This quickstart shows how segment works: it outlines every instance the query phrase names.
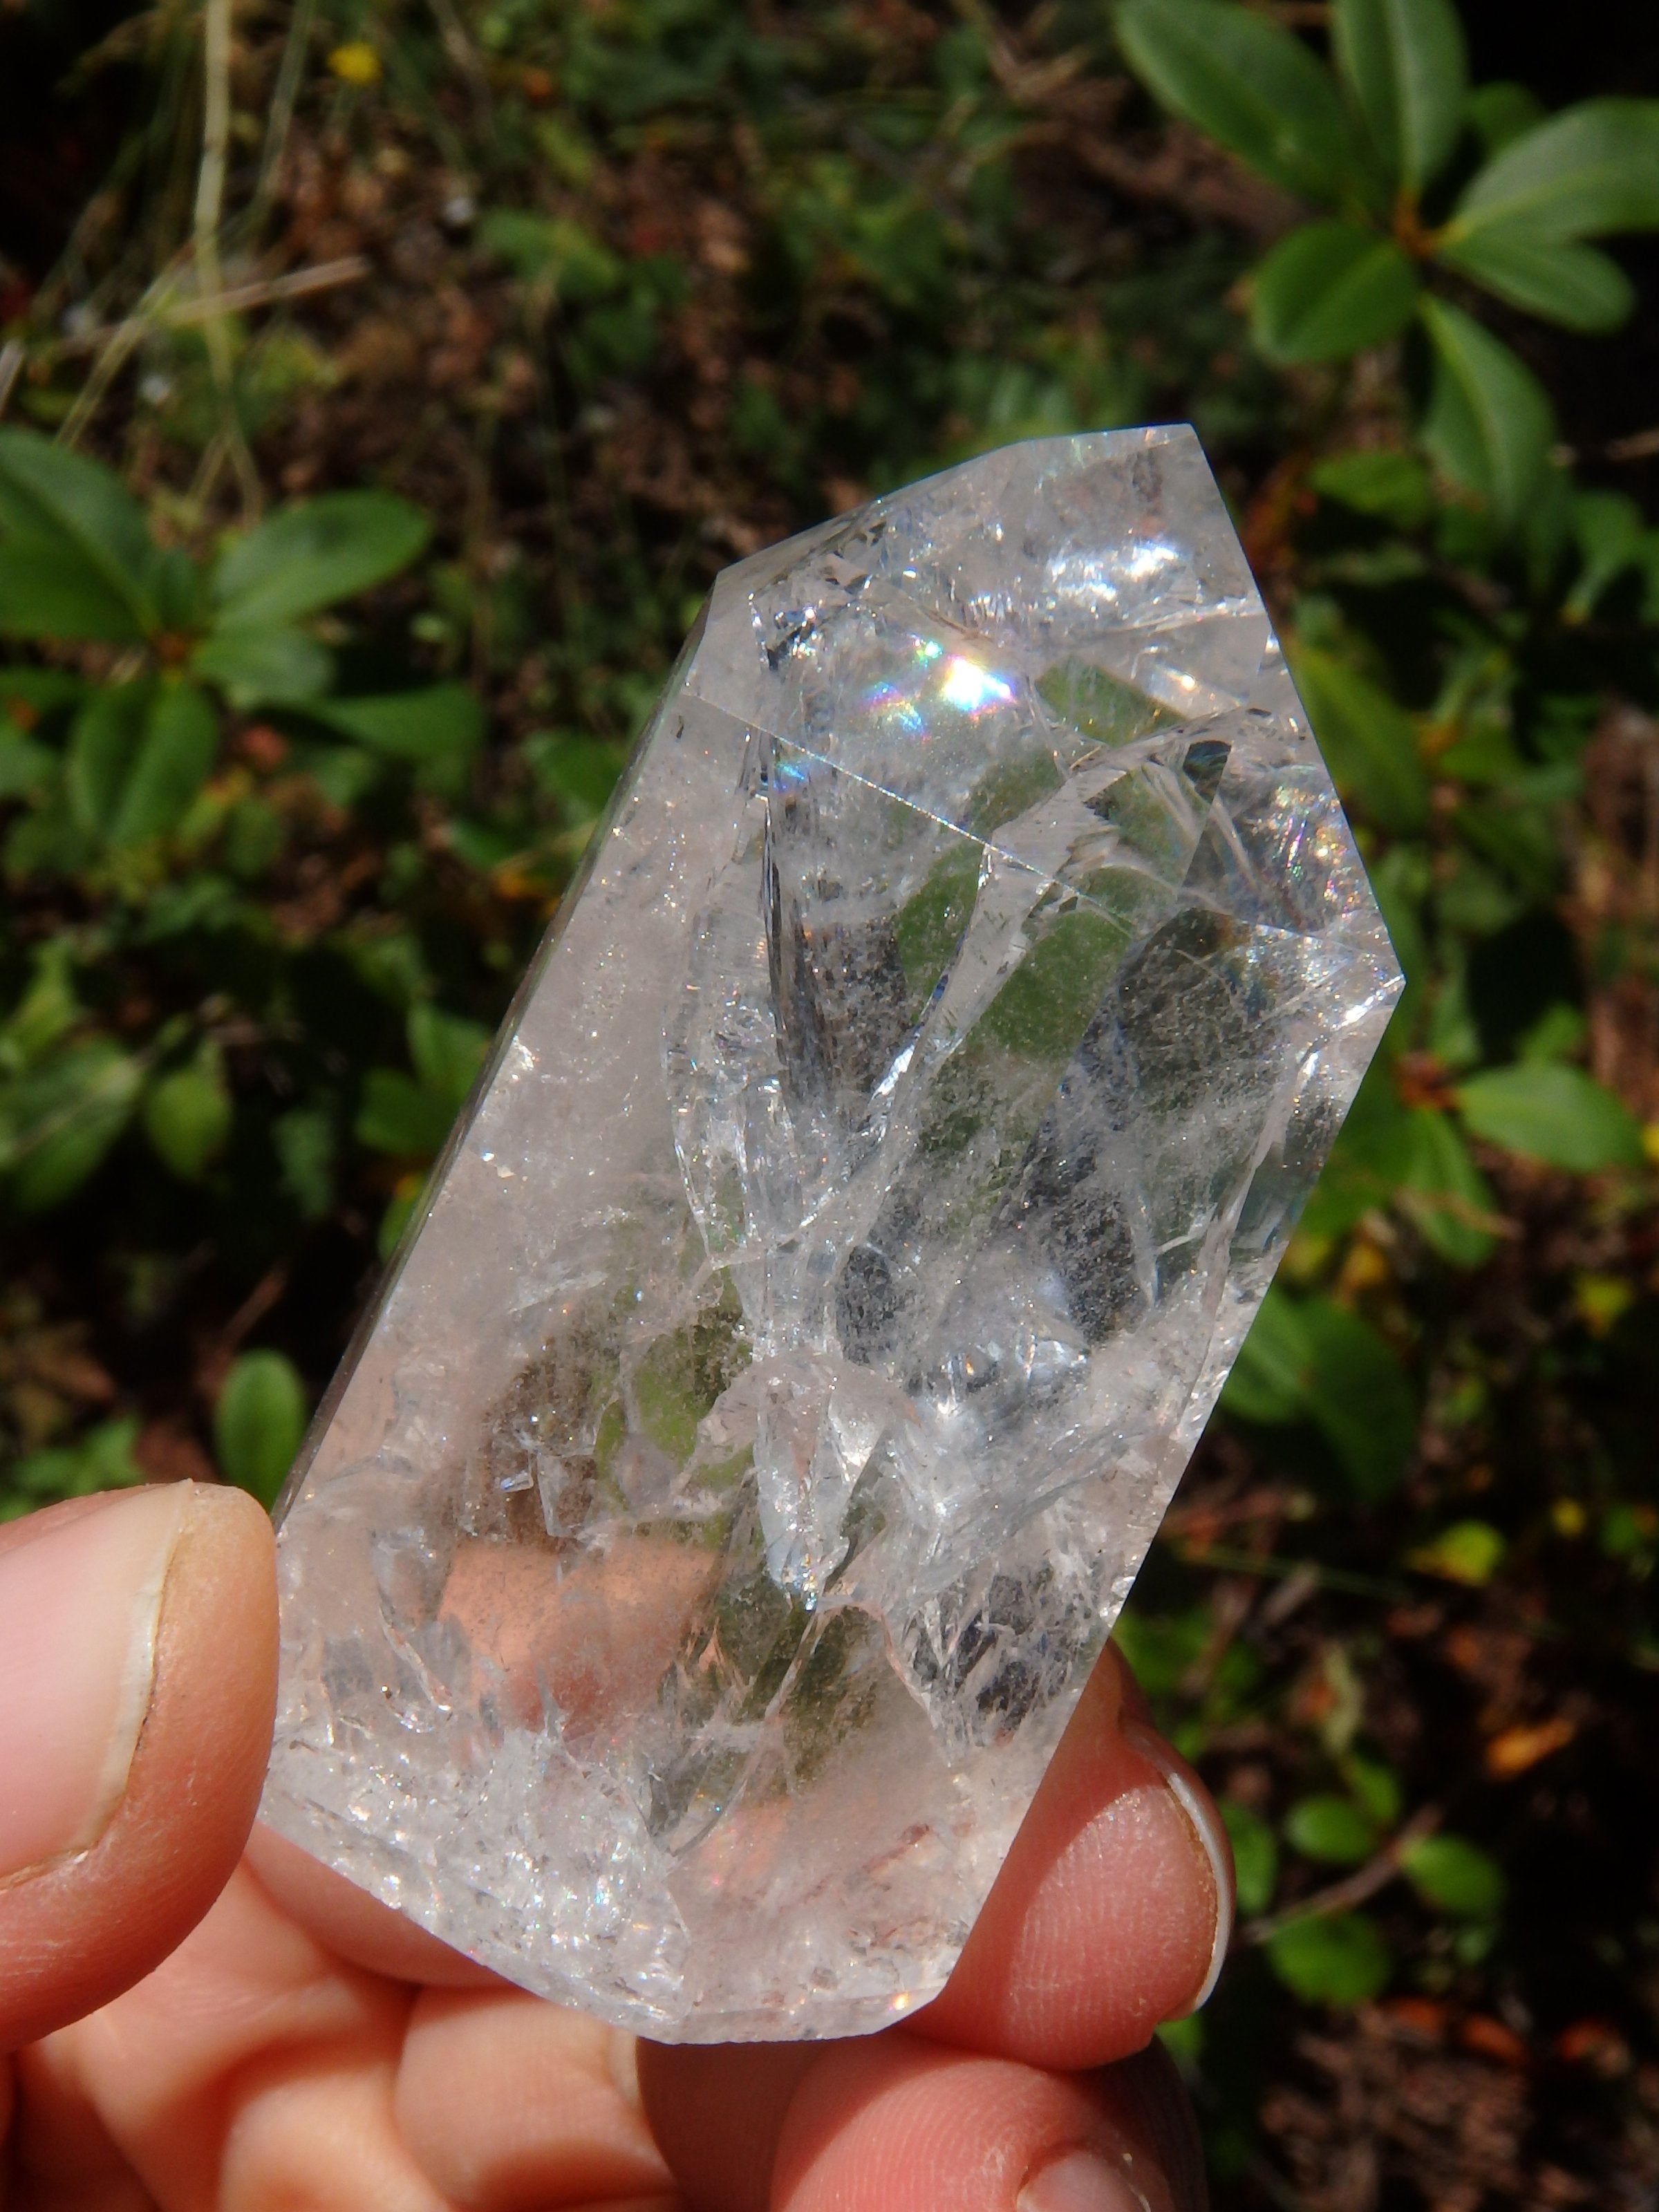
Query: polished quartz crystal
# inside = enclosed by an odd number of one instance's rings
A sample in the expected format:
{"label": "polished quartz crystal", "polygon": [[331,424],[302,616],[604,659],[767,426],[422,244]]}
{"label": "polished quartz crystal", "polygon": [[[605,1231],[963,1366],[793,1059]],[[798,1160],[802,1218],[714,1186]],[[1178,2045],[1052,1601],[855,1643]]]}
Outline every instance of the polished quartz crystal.
{"label": "polished quartz crystal", "polygon": [[265,1820],[442,1938],[526,1987],[656,2038],[696,2041],[840,2034],[878,2027],[936,1993],[956,1958],[1190,1454],[1385,1022],[1401,979],[1347,825],[1197,439],[1167,428],[1039,441],[988,454],[761,554],[721,574],[432,1186],[427,1206],[323,1410],[281,1515],[283,1668]]}

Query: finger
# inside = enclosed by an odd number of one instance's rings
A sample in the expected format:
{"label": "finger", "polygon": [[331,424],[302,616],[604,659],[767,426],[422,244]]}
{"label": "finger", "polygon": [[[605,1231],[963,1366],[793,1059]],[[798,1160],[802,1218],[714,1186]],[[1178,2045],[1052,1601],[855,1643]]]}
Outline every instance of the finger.
{"label": "finger", "polygon": [[257,1504],[240,1492],[183,1482],[57,1506],[0,1532],[0,2051],[12,2047],[94,2007],[137,1979],[176,1945],[208,1908],[234,1867],[255,1811],[269,1749],[275,1698],[276,1628],[271,1528]]}
{"label": "finger", "polygon": [[263,1888],[279,1907],[334,1955],[369,1972],[427,1986],[500,1989],[506,1986],[497,1976],[434,1936],[410,1918],[388,1906],[262,1824],[254,1826],[245,1856]]}
{"label": "finger", "polygon": [[1224,1828],[1203,1784],[1148,1724],[1144,1701],[1121,1660],[1109,1649],[1093,1673],[944,1993],[910,2023],[919,2034],[1041,2066],[1072,2069],[1097,2066],[1141,2049],[1158,2023],[1192,2010],[1206,1997],[1225,1955],[1233,1921],[1232,1863]]}
{"label": "finger", "polygon": [[[902,2030],[815,2048],[750,2046],[700,2054],[702,2067],[659,2069],[656,2053],[642,2050],[641,2079],[652,2121],[696,2212],[1202,2212],[1202,2168],[1189,2110],[1161,2050],[1085,2075],[1060,2075],[1003,2059],[950,2051]],[[721,2101],[720,2124],[708,2129],[697,2108],[700,2092],[712,2086]],[[726,2126],[736,2116],[752,2139],[747,2157],[735,2151]]]}
{"label": "finger", "polygon": [[506,1988],[488,1994],[434,1990],[418,1997],[404,2045],[393,2105],[403,2139],[444,2197],[471,2212],[548,2212],[554,2206],[672,2195],[673,2181],[640,2112],[631,2039],[583,2015]]}

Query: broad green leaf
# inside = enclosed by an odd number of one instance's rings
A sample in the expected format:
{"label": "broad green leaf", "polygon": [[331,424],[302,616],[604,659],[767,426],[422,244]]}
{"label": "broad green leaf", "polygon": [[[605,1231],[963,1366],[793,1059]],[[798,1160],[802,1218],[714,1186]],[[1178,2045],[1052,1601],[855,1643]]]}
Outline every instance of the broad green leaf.
{"label": "broad green leaf", "polygon": [[254,624],[288,623],[358,593],[406,568],[422,552],[430,535],[430,523],[419,509],[392,494],[362,489],[330,494],[282,510],[225,550],[213,574],[213,596],[218,610],[216,626],[244,629]]}
{"label": "broad green leaf", "polygon": [[1341,795],[1387,830],[1405,833],[1419,828],[1427,818],[1430,785],[1410,717],[1385,692],[1326,649],[1297,645],[1291,651],[1291,670],[1322,752]]}
{"label": "broad green leaf", "polygon": [[1429,407],[1421,429],[1425,445],[1445,474],[1486,501],[1498,524],[1511,530],[1522,521],[1543,481],[1556,431],[1553,407],[1545,392],[1513,351],[1459,307],[1425,296],[1419,309],[1434,352],[1434,373]]}
{"label": "broad green leaf", "polygon": [[1352,131],[1332,80],[1307,46],[1288,31],[1234,0],[1125,0],[1116,15],[1117,36],[1126,58],[1160,100],[1284,189],[1316,201],[1333,201],[1362,178]]}
{"label": "broad green leaf", "polygon": [[1312,1353],[1298,1304],[1275,1285],[1269,1288],[1224,1385],[1221,1401],[1226,1411],[1237,1418],[1269,1425],[1282,1425],[1297,1420],[1303,1413]]}
{"label": "broad green leaf", "polygon": [[1283,1826],[1286,1840],[1302,1856],[1332,1864],[1358,1865],[1371,1856],[1378,1840],[1376,1825],[1366,1812],[1349,1796],[1323,1793],[1304,1799],[1291,1806]]}
{"label": "broad green leaf", "polygon": [[1362,1317],[1322,1297],[1305,1300],[1299,1310],[1310,1347],[1310,1364],[1305,1410],[1336,1452],[1355,1494],[1369,1503],[1387,1497],[1398,1487],[1416,1437],[1417,1407],[1409,1379],[1382,1336]]}
{"label": "broad green leaf", "polygon": [[0,538],[0,634],[21,639],[95,640],[125,643],[143,638],[144,626],[130,599],[112,587],[105,575],[73,545]]}
{"label": "broad green leaf", "polygon": [[1468,59],[1461,22],[1451,0],[1334,0],[1331,15],[1332,42],[1338,69],[1349,87],[1390,177],[1416,194],[1444,167],[1462,126]]}
{"label": "broad green leaf", "polygon": [[1434,1250],[1455,1267],[1474,1267],[1483,1264],[1497,1246],[1498,1226],[1496,1199],[1449,1116],[1433,1107],[1414,1108],[1404,1115],[1396,1176],[1395,1202]]}
{"label": "broad green leaf", "polygon": [[1277,1884],[1279,1860],[1277,1839],[1269,1824],[1238,1801],[1223,1796],[1217,1804],[1231,1846],[1235,1872],[1237,1902],[1241,1911],[1250,1916],[1265,1912],[1271,1905]]}
{"label": "broad green leaf", "polygon": [[231,1364],[214,1411],[214,1437],[220,1468],[228,1480],[250,1492],[268,1508],[274,1504],[304,1437],[307,1418],[307,1397],[301,1379],[290,1361],[276,1350],[261,1349],[242,1354]]}
{"label": "broad green leaf", "polygon": [[1425,1901],[1460,1917],[1490,1919],[1501,1911],[1506,1891],[1502,1867],[1489,1854],[1465,1838],[1443,1832],[1419,1838],[1401,1847],[1400,1863],[1412,1886]]}
{"label": "broad green leaf", "polygon": [[1543,121],[1546,111],[1531,88],[1511,81],[1492,81],[1470,90],[1465,103],[1465,113],[1488,159]]}
{"label": "broad green leaf", "polygon": [[1502,1564],[1507,1547],[1503,1534],[1490,1524],[1478,1520],[1465,1520],[1449,1526],[1427,1544],[1415,1548],[1407,1556],[1407,1563],[1418,1571],[1471,1588],[1486,1587]]}
{"label": "broad green leaf", "polygon": [[128,1123],[143,1081],[138,1063],[109,1038],[94,1038],[51,1058],[0,1089],[0,1172],[7,1176],[13,1204],[23,1213],[42,1212],[66,1200],[95,1170]]}
{"label": "broad green leaf", "polygon": [[319,641],[296,629],[274,623],[217,629],[202,640],[191,658],[191,672],[222,690],[232,707],[242,712],[256,707],[306,703],[326,694],[334,679],[334,656]]}
{"label": "broad green leaf", "polygon": [[468,752],[477,746],[484,733],[484,711],[475,694],[463,683],[447,683],[390,696],[320,702],[311,710],[331,726],[380,753],[420,763]]}
{"label": "broad green leaf", "polygon": [[1305,225],[1286,237],[1255,270],[1249,284],[1252,331],[1263,352],[1278,362],[1297,362],[1346,357],[1395,337],[1409,320],[1421,287],[1417,268],[1394,241],[1360,224],[1330,220]]}
{"label": "broad green leaf", "polygon": [[143,1105],[143,1121],[145,1133],[160,1158],[184,1181],[198,1182],[222,1151],[232,1132],[234,1108],[224,1076],[222,1054],[210,1041],[204,1044],[191,1062],[159,1079],[151,1088]]}
{"label": "broad green leaf", "polygon": [[448,1104],[452,1115],[465,1102],[488,1050],[491,1034],[483,1024],[444,1012],[427,1001],[412,1006],[406,1023],[411,1058],[423,1088]]}
{"label": "broad green leaf", "polygon": [[107,833],[112,844],[131,845],[176,829],[211,770],[218,743],[218,720],[206,695],[191,682],[168,679],[155,688]]}
{"label": "broad green leaf", "polygon": [[1610,331],[1622,325],[1635,305],[1634,288],[1618,264],[1595,247],[1508,226],[1479,229],[1460,238],[1454,236],[1437,248],[1436,258],[1506,301],[1565,327],[1589,332]]}
{"label": "broad green leaf", "polygon": [[362,1144],[397,1158],[430,1158],[442,1148],[455,1115],[455,1107],[448,1099],[430,1091],[401,1071],[379,1068],[366,1072],[354,1132]]}
{"label": "broad green leaf", "polygon": [[156,597],[157,556],[142,508],[111,469],[26,429],[0,428],[0,534],[23,546],[75,554],[112,599],[126,607],[137,630],[155,629],[161,614]]}
{"label": "broad green leaf", "polygon": [[1611,98],[1583,102],[1547,120],[1506,146],[1475,176],[1461,197],[1448,235],[1462,239],[1486,228],[1519,227],[1560,240],[1659,228],[1659,100]]}
{"label": "broad green leaf", "polygon": [[77,823],[89,834],[107,837],[118,816],[129,775],[137,756],[155,686],[149,678],[131,683],[103,686],[94,691],[72,724],[68,750],[67,787],[70,805]]}
{"label": "broad green leaf", "polygon": [[1373,1921],[1363,1914],[1352,1912],[1296,1919],[1274,1932],[1266,1947],[1269,1961],[1279,1979],[1304,2002],[1350,2007],[1374,1998],[1386,1986],[1393,1967],[1388,1945]]}
{"label": "broad green leaf", "polygon": [[1427,470],[1417,455],[1394,448],[1374,448],[1340,453],[1318,464],[1310,471],[1309,483],[1316,492],[1367,516],[1372,516],[1407,530],[1419,528],[1433,513],[1432,487]]}
{"label": "broad green leaf", "polygon": [[1455,1094],[1466,1126],[1479,1138],[1551,1165],[1580,1174],[1644,1164],[1641,1129],[1624,1103],[1579,1067],[1534,1062],[1489,1071],[1469,1078]]}

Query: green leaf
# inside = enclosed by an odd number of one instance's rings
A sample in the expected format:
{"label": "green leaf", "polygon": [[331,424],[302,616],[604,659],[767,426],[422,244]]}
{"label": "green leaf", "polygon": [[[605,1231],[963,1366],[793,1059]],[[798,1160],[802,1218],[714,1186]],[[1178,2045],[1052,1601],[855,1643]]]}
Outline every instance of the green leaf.
{"label": "green leaf", "polygon": [[1351,90],[1389,176],[1416,194],[1441,170],[1454,149],[1462,125],[1468,58],[1461,22],[1449,0],[1334,0],[1331,17],[1332,44],[1338,69]]}
{"label": "green leaf", "polygon": [[1127,59],[1160,100],[1284,189],[1316,201],[1334,200],[1360,178],[1352,130],[1331,79],[1306,46],[1288,31],[1232,0],[1125,0],[1116,15],[1117,38]]}
{"label": "green leaf", "polygon": [[1381,1500],[1396,1490],[1416,1438],[1417,1407],[1409,1378],[1382,1338],[1362,1317],[1324,1298],[1304,1300],[1300,1311],[1311,1361],[1306,1392],[1306,1411],[1334,1449],[1357,1495],[1367,1501]]}
{"label": "green leaf", "polygon": [[1508,144],[1470,181],[1455,211],[1448,235],[1462,238],[1491,228],[1524,228],[1537,235],[1562,240],[1659,228],[1659,100],[1607,98],[1581,103],[1551,118]]}
{"label": "green leaf", "polygon": [[9,1484],[33,1504],[139,1485],[145,1476],[132,1454],[141,1426],[137,1417],[128,1416],[97,1424],[71,1445],[55,1447],[27,1455],[9,1471]]}
{"label": "green leaf", "polygon": [[1254,1812],[1234,1799],[1222,1797],[1218,1805],[1231,1847],[1235,1870],[1237,1903],[1241,1911],[1249,1916],[1265,1912],[1271,1905],[1277,1885],[1279,1861],[1278,1841],[1270,1826]]}
{"label": "green leaf", "polygon": [[354,1131],[360,1143],[397,1158],[430,1159],[443,1147],[454,1116],[454,1108],[446,1098],[435,1096],[400,1071],[374,1067],[365,1073]]}
{"label": "green leaf", "polygon": [[119,811],[125,786],[138,750],[155,687],[151,678],[96,689],[75,719],[70,735],[67,761],[67,792],[76,821],[88,833],[107,837]]}
{"label": "green leaf", "polygon": [[188,680],[165,679],[155,690],[107,836],[113,845],[128,846],[162,835],[179,826],[212,768],[218,744],[218,720],[206,694]]}
{"label": "green leaf", "polygon": [[1285,238],[1255,270],[1249,284],[1252,330],[1261,349],[1273,361],[1287,363],[1347,357],[1396,337],[1409,320],[1421,287],[1417,268],[1394,241],[1359,224],[1332,220],[1304,225]]}
{"label": "green leaf", "polygon": [[1542,121],[1546,112],[1534,93],[1521,83],[1507,81],[1493,81],[1470,90],[1465,103],[1465,112],[1488,159]]}
{"label": "green leaf", "polygon": [[1444,301],[1425,297],[1419,310],[1433,349],[1434,374],[1428,410],[1421,430],[1426,447],[1444,473],[1485,501],[1501,526],[1510,530],[1521,523],[1542,483],[1555,435],[1555,419],[1548,396],[1515,354],[1465,312]]}
{"label": "green leaf", "polygon": [[73,545],[0,539],[0,634],[21,639],[96,640],[127,643],[144,635],[142,621],[127,598],[116,591]]}
{"label": "green leaf", "polygon": [[1309,483],[1320,495],[1337,501],[1362,514],[1375,517],[1407,531],[1419,528],[1431,518],[1434,506],[1431,478],[1418,456],[1397,449],[1375,448],[1341,453],[1319,463],[1309,472]]}
{"label": "green leaf", "polygon": [[1609,584],[1630,568],[1642,565],[1649,555],[1650,541],[1639,506],[1626,495],[1601,491],[1575,492],[1571,503],[1571,526],[1583,567],[1562,609],[1569,621],[1581,621],[1589,616]]}
{"label": "green leaf", "polygon": [[[20,550],[53,555],[61,586],[71,572],[63,556],[76,556],[82,573],[95,578],[107,599],[126,608],[133,628],[127,635],[153,630],[160,621],[156,590],[159,556],[149,534],[143,510],[110,469],[26,429],[0,428],[0,531]],[[108,635],[102,630],[65,634]]]}
{"label": "green leaf", "polygon": [[410,1055],[423,1088],[447,1105],[452,1115],[459,1110],[469,1095],[489,1048],[492,1033],[477,1022],[446,1013],[426,1001],[413,1006],[406,1020]]}
{"label": "green leaf", "polygon": [[1454,1266],[1468,1268],[1482,1265],[1495,1249],[1498,1233],[1496,1200],[1490,1186],[1475,1164],[1451,1118],[1433,1107],[1413,1108],[1403,1117],[1395,1202],[1435,1251]]}
{"label": "green leaf", "polygon": [[326,694],[334,681],[334,656],[319,642],[297,629],[272,625],[219,628],[203,639],[191,656],[191,672],[223,690],[232,708],[242,712],[258,706],[302,705]]}
{"label": "green leaf", "polygon": [[1559,1064],[1533,1063],[1493,1070],[1473,1076],[1455,1094],[1467,1127],[1475,1135],[1508,1150],[1575,1173],[1591,1173],[1614,1168],[1640,1166],[1644,1159],[1640,1127],[1624,1103],[1580,1068]]}
{"label": "green leaf", "polygon": [[1349,1866],[1361,1864],[1373,1854],[1377,1844],[1377,1828],[1370,1815],[1351,1798],[1333,1793],[1306,1797],[1290,1808],[1284,1824],[1285,1839],[1301,1856],[1323,1863]]}
{"label": "green leaf", "polygon": [[1510,303],[1568,328],[1589,332],[1612,331],[1626,322],[1635,304],[1635,289],[1619,264],[1595,246],[1504,227],[1478,230],[1461,239],[1454,237],[1436,248],[1436,258]]}
{"label": "green leaf", "polygon": [[1279,1980],[1304,2002],[1350,2007],[1374,1998],[1387,1985],[1393,1963],[1386,1942],[1373,1922],[1362,1913],[1345,1913],[1294,1920],[1274,1932],[1266,1947],[1270,1964]]}
{"label": "green leaf", "polygon": [[25,1215],[45,1212],[68,1200],[93,1174],[126,1127],[143,1082],[139,1064],[109,1038],[94,1038],[58,1054],[0,1088],[0,1171],[7,1175],[13,1204]]}
{"label": "green leaf", "polygon": [[1407,1562],[1417,1571],[1471,1588],[1486,1587],[1501,1565],[1507,1547],[1502,1533],[1486,1522],[1468,1519],[1449,1526],[1428,1544],[1412,1550]]}
{"label": "green leaf", "polygon": [[334,1189],[335,1130],[331,1116],[323,1109],[299,1107],[277,1117],[271,1126],[271,1139],[280,1166],[283,1185],[307,1221],[325,1219],[331,1208]]}
{"label": "green leaf", "polygon": [[458,681],[382,696],[320,702],[311,710],[331,726],[377,752],[409,762],[422,763],[471,751],[482,740],[485,726],[483,706],[469,686]]}
{"label": "green leaf", "polygon": [[1351,1751],[1342,1762],[1342,1774],[1354,1798],[1376,1825],[1382,1828],[1391,1827],[1398,1821],[1404,1804],[1400,1780],[1394,1770],[1382,1761]]}
{"label": "green leaf", "polygon": [[221,1469],[228,1480],[249,1492],[268,1507],[273,1505],[304,1437],[307,1418],[307,1397],[301,1379],[291,1362],[276,1350],[261,1349],[244,1353],[233,1363],[221,1391],[214,1413],[215,1445]]}
{"label": "green leaf", "polygon": [[226,549],[215,570],[212,585],[218,628],[289,623],[362,592],[405,568],[425,549],[431,525],[417,507],[392,495],[371,489],[331,493],[281,511]]}
{"label": "green leaf", "polygon": [[1313,1358],[1300,1306],[1277,1286],[1270,1286],[1224,1385],[1220,1403],[1232,1416],[1268,1425],[1283,1425],[1297,1420],[1304,1411],[1307,1380]]}
{"label": "green leaf", "polygon": [[1297,645],[1291,651],[1291,671],[1325,761],[1341,794],[1385,829],[1405,833],[1420,828],[1427,818],[1430,786],[1410,716],[1377,686],[1324,648]]}
{"label": "green leaf", "polygon": [[1461,1917],[1490,1920],[1501,1911],[1505,1893],[1505,1878],[1498,1862],[1474,1844],[1455,1835],[1438,1833],[1417,1838],[1401,1847],[1399,1862],[1409,1881],[1425,1902]]}
{"label": "green leaf", "polygon": [[197,1182],[223,1150],[234,1124],[234,1104],[224,1078],[222,1055],[217,1046],[208,1040],[188,1066],[178,1069],[155,1083],[146,1098],[143,1116],[144,1131],[157,1155],[184,1181]]}

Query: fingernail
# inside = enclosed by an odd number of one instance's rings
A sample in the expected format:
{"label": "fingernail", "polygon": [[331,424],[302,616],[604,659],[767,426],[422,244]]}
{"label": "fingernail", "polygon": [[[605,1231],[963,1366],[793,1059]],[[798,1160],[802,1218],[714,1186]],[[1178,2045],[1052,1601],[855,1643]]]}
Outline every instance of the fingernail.
{"label": "fingernail", "polygon": [[1163,1738],[1137,1721],[1126,1717],[1120,1725],[1123,1741],[1158,1771],[1187,1819],[1199,1846],[1209,1863],[1213,1879],[1217,1918],[1210,1961],[1203,1983],[1187,2009],[1190,2013],[1202,2007],[1213,1991],[1229,1950],[1234,1920],[1234,1893],[1231,1844],[1208,1794],[1194,1789],[1190,1778],[1174,1759]]}
{"label": "fingernail", "polygon": [[0,1553],[0,1881],[88,1850],[104,1832],[119,1804],[151,1698],[158,1631],[167,1571],[199,1492],[188,1482],[133,1490],[13,1526]]}
{"label": "fingernail", "polygon": [[1096,2153],[1076,2149],[1043,2167],[1025,2184],[1017,2199],[1016,2212],[1148,2212],[1147,2199],[1127,2178],[1120,2166]]}

